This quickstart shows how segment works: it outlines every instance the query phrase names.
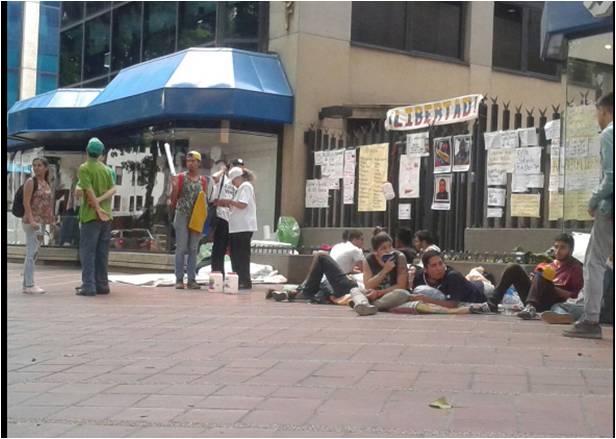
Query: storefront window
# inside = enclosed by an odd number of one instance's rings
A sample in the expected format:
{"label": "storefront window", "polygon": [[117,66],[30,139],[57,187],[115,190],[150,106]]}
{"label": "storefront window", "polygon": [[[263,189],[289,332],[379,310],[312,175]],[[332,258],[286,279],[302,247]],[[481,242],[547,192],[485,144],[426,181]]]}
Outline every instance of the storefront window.
{"label": "storefront window", "polygon": [[83,24],[62,32],[61,37],[60,64],[60,87],[70,85],[81,81],[82,50]]}
{"label": "storefront window", "polygon": [[214,41],[216,29],[216,16],[217,2],[180,2],[179,7],[180,21],[178,47],[179,50],[191,47],[199,46]]}
{"label": "storefront window", "polygon": [[143,60],[147,60],[155,58],[171,53],[175,50],[175,35],[176,13],[177,6],[176,2],[145,2],[144,31],[144,43]]}
{"label": "storefront window", "polygon": [[85,46],[84,79],[87,79],[102,75],[108,72],[110,67],[110,54],[109,50],[110,26],[110,12],[86,22],[85,27]]}
{"label": "storefront window", "polygon": [[113,11],[112,64],[112,70],[118,70],[137,63],[140,61],[141,16],[142,2],[132,2]]}

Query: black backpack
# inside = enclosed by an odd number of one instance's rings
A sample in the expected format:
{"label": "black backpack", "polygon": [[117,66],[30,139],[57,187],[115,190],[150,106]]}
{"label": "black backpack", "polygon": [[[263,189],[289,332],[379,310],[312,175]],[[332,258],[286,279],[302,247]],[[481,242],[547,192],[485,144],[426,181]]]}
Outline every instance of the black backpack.
{"label": "black backpack", "polygon": [[[12,208],[12,212],[14,216],[22,219],[25,213],[24,202],[24,187],[28,180],[21,186],[19,188],[16,192],[13,201]],[[36,192],[38,185],[37,180],[35,177],[33,180],[34,187],[33,188],[33,193]]]}

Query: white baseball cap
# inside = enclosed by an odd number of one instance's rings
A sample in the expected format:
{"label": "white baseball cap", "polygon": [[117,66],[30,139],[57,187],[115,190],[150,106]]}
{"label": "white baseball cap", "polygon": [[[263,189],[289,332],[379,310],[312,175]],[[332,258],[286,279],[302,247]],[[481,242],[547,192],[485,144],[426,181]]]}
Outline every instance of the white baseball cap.
{"label": "white baseball cap", "polygon": [[235,178],[240,177],[242,176],[244,172],[241,168],[237,167],[233,167],[228,173],[228,177],[232,182]]}

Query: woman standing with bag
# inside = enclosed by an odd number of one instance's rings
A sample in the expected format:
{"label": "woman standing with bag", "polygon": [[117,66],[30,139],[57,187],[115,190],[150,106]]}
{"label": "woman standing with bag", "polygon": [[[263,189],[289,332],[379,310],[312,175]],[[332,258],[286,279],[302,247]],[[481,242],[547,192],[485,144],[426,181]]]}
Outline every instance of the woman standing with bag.
{"label": "woman standing with bag", "polygon": [[233,167],[228,174],[228,178],[237,189],[232,200],[220,200],[223,204],[230,207],[229,227],[229,231],[231,251],[231,259],[233,271],[238,274],[239,282],[239,289],[252,289],[250,273],[251,239],[254,232],[258,230],[257,226],[256,207],[254,188],[251,182],[254,181],[254,175],[248,170],[243,170],[238,167]]}
{"label": "woman standing with bag", "polygon": [[34,270],[40,242],[44,233],[44,224],[54,224],[53,204],[51,188],[48,182],[49,172],[49,166],[48,161],[44,158],[39,157],[34,159],[32,163],[33,177],[29,178],[24,185],[23,203],[24,209],[24,216],[22,220],[22,224],[26,237],[26,255],[24,265],[23,293],[28,294],[39,294],[46,292],[42,289],[34,284]]}

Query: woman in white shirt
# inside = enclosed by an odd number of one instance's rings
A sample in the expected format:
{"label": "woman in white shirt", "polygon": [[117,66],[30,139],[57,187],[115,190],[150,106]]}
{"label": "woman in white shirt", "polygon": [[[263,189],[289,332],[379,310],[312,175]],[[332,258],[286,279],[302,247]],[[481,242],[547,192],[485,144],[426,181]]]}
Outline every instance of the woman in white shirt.
{"label": "woman in white shirt", "polygon": [[219,200],[219,203],[230,207],[229,226],[229,232],[231,252],[231,259],[233,271],[238,274],[239,282],[239,289],[252,289],[250,273],[251,238],[254,232],[258,230],[256,214],[256,206],[254,188],[251,182],[254,178],[253,174],[247,170],[243,170],[238,167],[233,167],[228,174],[228,178],[237,189],[231,200]]}

